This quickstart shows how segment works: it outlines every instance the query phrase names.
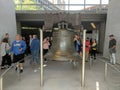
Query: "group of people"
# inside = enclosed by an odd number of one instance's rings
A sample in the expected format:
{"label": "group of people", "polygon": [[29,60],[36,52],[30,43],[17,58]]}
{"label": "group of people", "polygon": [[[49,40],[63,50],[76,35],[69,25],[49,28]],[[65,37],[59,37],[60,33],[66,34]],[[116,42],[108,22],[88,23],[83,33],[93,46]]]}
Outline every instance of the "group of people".
{"label": "group of people", "polygon": [[[27,47],[25,40],[20,36],[22,35],[17,34],[15,40],[11,43],[9,38],[9,34],[7,33],[6,33],[4,38],[2,39],[0,51],[1,51],[1,55],[2,59],[1,64],[1,69],[3,69],[7,67],[7,68],[11,66],[12,63],[17,63],[15,71],[16,70],[19,68],[20,68],[20,73],[24,72],[23,71],[24,65],[24,55],[26,51]],[[29,45],[32,56],[31,61],[30,59],[30,64],[36,63],[37,64],[41,63],[40,62],[39,58],[40,48],[40,41],[37,37],[37,35],[30,35],[29,38]],[[96,59],[97,47],[97,43],[95,39],[94,40],[87,38],[86,41],[86,45],[85,49],[86,53],[85,57],[86,63],[88,60],[90,55],[95,61]],[[110,35],[109,37],[110,37],[109,45],[110,61],[113,64],[117,63],[116,62],[115,54],[116,52],[116,41],[114,37],[114,35]],[[82,58],[83,52],[82,53],[83,47],[83,40],[76,34],[74,37],[74,44],[76,52],[80,55],[81,59]],[[51,41],[49,37],[45,37],[47,38],[44,38],[42,44],[43,42],[43,57],[47,53],[51,46]],[[47,62],[47,59],[44,57],[44,61]],[[13,56],[13,60],[11,59],[11,55]]]}
{"label": "group of people", "polygon": [[[95,38],[94,40],[88,38],[86,40],[86,45],[85,49],[86,53],[85,57],[86,63],[88,61],[89,55],[93,58],[94,58],[95,61],[96,59],[97,47],[97,43]],[[83,52],[83,40],[79,37],[80,36],[76,34],[74,37],[74,44],[76,52],[80,55],[81,59],[82,58]]]}
{"label": "group of people", "polygon": [[[85,50],[86,52],[85,59],[87,63],[89,57],[90,55],[92,59],[93,58],[95,60],[96,60],[97,46],[97,44],[96,39],[92,39],[94,40],[87,38],[86,41],[85,45],[86,44]],[[109,35],[110,40],[109,41],[109,48],[110,62],[112,64],[116,64],[116,43],[117,43],[115,38],[113,34]],[[76,52],[80,55],[81,58],[83,54],[82,52],[83,48],[83,42],[82,44],[83,40],[81,39],[80,38],[77,34],[74,36],[74,43]]]}
{"label": "group of people", "polygon": [[[2,58],[1,65],[1,69],[4,69],[10,67],[12,63],[17,63],[15,71],[16,69],[17,71],[19,67],[20,69],[20,73],[24,72],[23,71],[24,59],[24,55],[26,48],[26,44],[22,39],[21,35],[17,34],[19,35],[16,35],[15,42],[14,40],[11,44],[10,42],[9,35],[7,32],[5,35],[5,38],[2,39],[1,48],[1,54]],[[13,60],[11,60],[11,53],[13,56]],[[16,62],[20,61],[19,62],[19,63]]]}
{"label": "group of people", "polygon": [[[37,37],[36,35],[31,36],[33,35],[28,36],[30,37],[30,48],[32,56],[32,58],[30,62],[30,64],[36,64],[34,63],[39,64],[40,62],[39,58],[40,46],[40,41]],[[49,37],[45,37],[43,40],[43,56],[46,56],[45,55],[48,51],[51,45],[50,38]],[[44,61],[47,62],[47,59],[44,57]]]}
{"label": "group of people", "polygon": [[[7,33],[6,32],[4,39],[3,37],[0,47],[2,48],[0,48],[2,60],[1,61],[1,66],[0,68],[3,69],[8,68],[10,67],[12,63],[17,63],[15,70],[19,70],[17,69],[19,68],[21,74],[23,72],[24,64],[25,60],[24,59],[25,54],[28,47],[26,43],[26,42],[25,38],[18,34],[16,35],[15,40],[11,43],[9,38],[9,34]],[[39,58],[40,48],[40,41],[37,37],[37,35],[30,35],[29,38],[29,46],[32,58],[30,60],[30,64],[39,64],[40,62]],[[45,55],[48,51],[51,45],[50,43],[52,42],[49,41],[49,37],[47,37],[43,39],[43,55]],[[44,58],[44,61],[47,62],[47,60],[48,59]],[[13,57],[12,59],[10,58]]]}

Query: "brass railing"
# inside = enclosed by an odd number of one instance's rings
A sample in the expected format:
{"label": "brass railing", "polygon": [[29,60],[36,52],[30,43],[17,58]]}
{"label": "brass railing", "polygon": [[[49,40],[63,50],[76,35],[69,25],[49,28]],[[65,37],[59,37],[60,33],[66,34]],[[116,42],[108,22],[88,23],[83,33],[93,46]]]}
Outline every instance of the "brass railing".
{"label": "brass railing", "polygon": [[[4,79],[6,75],[8,78],[9,79],[15,80],[15,75],[14,77],[15,73],[13,73],[15,69],[14,67],[16,67],[16,66],[21,60],[18,62],[13,64],[0,75],[0,90],[4,90],[4,87],[3,86],[7,87],[6,86],[8,85],[4,84]],[[16,76],[18,79],[19,81],[21,79],[21,75],[19,71],[20,70],[19,66],[18,69],[16,71]],[[9,76],[9,74],[12,74],[12,77]],[[5,83],[7,81],[6,79]],[[10,82],[9,82],[7,83],[12,83]],[[12,71],[13,71],[13,72],[12,73]],[[13,76],[13,74],[14,74],[14,75]],[[8,81],[9,81],[10,80],[8,80]]]}

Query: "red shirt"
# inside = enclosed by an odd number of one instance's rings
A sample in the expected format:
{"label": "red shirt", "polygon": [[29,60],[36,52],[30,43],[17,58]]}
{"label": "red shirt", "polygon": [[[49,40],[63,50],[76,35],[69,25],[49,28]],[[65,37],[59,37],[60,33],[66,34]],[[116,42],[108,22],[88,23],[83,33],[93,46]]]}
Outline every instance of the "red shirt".
{"label": "red shirt", "polygon": [[90,41],[88,40],[86,40],[86,52],[89,52],[90,50]]}

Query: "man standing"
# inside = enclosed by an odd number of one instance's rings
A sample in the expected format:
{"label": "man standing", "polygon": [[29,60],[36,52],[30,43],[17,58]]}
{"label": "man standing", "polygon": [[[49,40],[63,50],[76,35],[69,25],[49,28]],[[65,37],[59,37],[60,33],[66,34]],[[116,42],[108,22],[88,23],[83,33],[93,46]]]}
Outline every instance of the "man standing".
{"label": "man standing", "polygon": [[39,52],[40,46],[40,42],[36,35],[33,35],[33,39],[31,43],[30,50],[31,48],[32,57],[32,61],[30,63],[32,64],[34,61],[35,59],[36,64],[39,64]]}
{"label": "man standing", "polygon": [[29,45],[30,47],[33,39],[32,35],[29,35]]}
{"label": "man standing", "polygon": [[24,54],[26,49],[26,44],[22,39],[22,37],[18,34],[17,36],[16,34],[16,39],[12,44],[11,48],[11,52],[13,52],[13,63],[19,62],[16,67],[16,71],[17,70],[19,66],[20,70],[20,73],[24,72],[23,71],[24,58]]}
{"label": "man standing", "polygon": [[115,58],[116,50],[116,41],[114,37],[114,35],[109,35],[110,40],[109,43],[109,48],[110,58],[110,62],[111,64],[115,64],[116,62],[116,56]]}

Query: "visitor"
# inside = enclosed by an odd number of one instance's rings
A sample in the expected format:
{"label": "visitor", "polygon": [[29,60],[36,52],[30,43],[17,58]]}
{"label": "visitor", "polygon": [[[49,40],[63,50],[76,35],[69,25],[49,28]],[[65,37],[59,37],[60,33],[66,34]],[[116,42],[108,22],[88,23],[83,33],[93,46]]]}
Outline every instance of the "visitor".
{"label": "visitor", "polygon": [[[46,56],[44,55],[48,52],[50,44],[49,39],[48,37],[44,39],[43,42],[43,56]],[[44,61],[47,62],[47,59],[44,57]]]}
{"label": "visitor", "polygon": [[30,49],[32,54],[32,58],[30,62],[30,64],[35,64],[33,63],[39,64],[40,63],[39,56],[40,46],[40,42],[36,35],[33,35],[33,39],[31,43]]}
{"label": "visitor", "polygon": [[110,63],[112,64],[116,64],[116,55],[115,57],[116,53],[116,39],[115,39],[113,34],[111,35],[109,35],[110,40],[109,43],[109,47],[110,59]]}
{"label": "visitor", "polygon": [[80,43],[79,36],[76,34],[74,37],[74,44],[76,53],[74,59],[72,61],[75,66],[76,64],[76,57],[79,55],[80,51]]}
{"label": "visitor", "polygon": [[1,69],[3,69],[7,67],[8,69],[11,65],[11,61],[10,50],[10,44],[9,46],[7,38],[5,38],[2,40],[1,49],[1,54],[2,60],[1,65]]}
{"label": "visitor", "polygon": [[11,52],[13,53],[13,63],[17,63],[15,71],[16,70],[17,71],[19,67],[20,69],[20,73],[24,72],[23,71],[24,61],[24,55],[26,48],[26,44],[22,39],[21,35],[17,34],[19,35],[16,35],[16,39],[17,40],[13,41],[11,48]]}
{"label": "visitor", "polygon": [[95,61],[96,59],[97,48],[97,44],[96,39],[94,39],[91,45],[91,57],[94,58]]}
{"label": "visitor", "polygon": [[86,46],[85,50],[86,48],[86,52],[85,59],[87,63],[88,61],[90,49],[90,42],[88,37],[86,40]]}

